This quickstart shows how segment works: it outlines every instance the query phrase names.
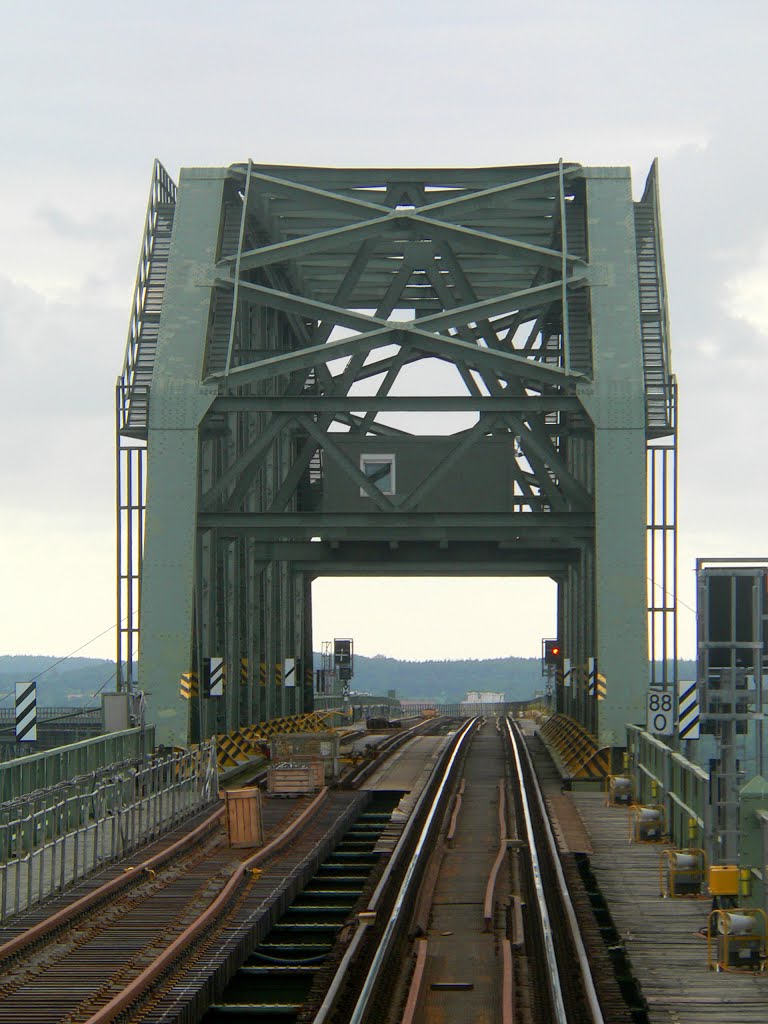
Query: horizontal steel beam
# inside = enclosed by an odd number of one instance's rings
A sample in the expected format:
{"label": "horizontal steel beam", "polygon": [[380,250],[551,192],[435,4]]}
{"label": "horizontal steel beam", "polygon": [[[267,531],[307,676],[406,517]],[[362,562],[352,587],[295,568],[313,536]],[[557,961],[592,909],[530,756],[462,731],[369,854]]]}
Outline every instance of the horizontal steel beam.
{"label": "horizontal steel beam", "polygon": [[254,559],[260,563],[274,560],[301,561],[307,564],[325,562],[341,565],[349,563],[376,565],[392,563],[407,565],[424,564],[443,565],[451,567],[470,562],[474,565],[484,565],[489,563],[538,565],[548,575],[553,566],[562,566],[579,560],[580,553],[579,547],[555,548],[549,545],[542,547],[540,538],[537,544],[524,544],[514,548],[476,540],[445,544],[389,541],[354,541],[336,545],[325,542],[256,542],[251,549]]}
{"label": "horizontal steel beam", "polygon": [[311,576],[356,577],[370,576],[413,577],[438,576],[445,577],[518,577],[522,578],[537,577],[557,579],[567,572],[567,564],[553,562],[545,569],[539,561],[515,563],[496,560],[463,562],[449,561],[442,563],[423,561],[410,564],[383,561],[365,562],[305,562],[299,561],[292,563],[292,570],[299,572],[305,572]]}
{"label": "horizontal steel beam", "polygon": [[198,516],[198,528],[216,530],[220,536],[247,536],[269,540],[287,539],[310,540],[316,537],[329,541],[362,540],[447,542],[482,540],[500,544],[534,543],[540,545],[576,546],[592,537],[594,529],[593,518],[585,514],[527,513],[497,514],[457,514],[408,513],[383,511],[374,513],[257,513],[217,512],[203,513]]}
{"label": "horizontal steel beam", "polygon": [[[420,182],[432,187],[442,185],[451,188],[487,188],[495,183],[506,185],[516,181],[530,187],[533,176],[553,178],[559,175],[559,164],[503,165],[492,167],[405,167],[401,168],[379,167],[328,167],[270,164],[252,164],[253,170],[285,180],[298,182],[336,190],[350,188],[385,186],[392,183],[412,184]],[[229,166],[229,173],[244,175],[248,164],[236,164]],[[570,162],[564,165],[564,172],[577,174],[582,171],[581,165]]]}
{"label": "horizontal steel beam", "polygon": [[214,399],[212,412],[247,412],[266,411],[296,413],[344,413],[360,411],[393,412],[414,412],[431,411],[501,413],[505,412],[530,413],[544,413],[552,411],[584,412],[578,398],[556,395],[547,397],[443,396],[370,396],[332,397],[309,395],[305,397],[283,397],[231,396]]}

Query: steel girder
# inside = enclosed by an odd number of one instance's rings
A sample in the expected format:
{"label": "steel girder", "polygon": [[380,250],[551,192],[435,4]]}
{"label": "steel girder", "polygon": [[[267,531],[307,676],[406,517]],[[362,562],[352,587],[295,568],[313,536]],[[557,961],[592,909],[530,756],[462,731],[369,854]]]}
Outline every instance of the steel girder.
{"label": "steel girder", "polygon": [[[185,170],[180,183],[148,404],[148,496],[141,596],[141,679],[163,739],[172,743],[311,708],[310,582],[315,575],[551,575],[559,584],[559,620],[564,649],[575,666],[595,656],[610,685],[599,709],[582,684],[561,688],[559,703],[609,743],[622,743],[624,721],[637,719],[647,683],[645,450],[648,436],[665,437],[670,381],[666,322],[659,312],[656,336],[648,334],[648,267],[656,272],[656,301],[664,283],[656,204],[636,234],[628,171],[563,164],[475,169],[338,169],[261,166],[250,163],[227,168]],[[415,415],[472,415],[440,433],[420,431]],[[227,672],[224,697],[206,696],[210,659],[221,659]],[[282,686],[283,662],[295,658],[304,665],[306,686]],[[452,385],[437,395],[432,380],[441,366],[450,370]],[[179,696],[179,676],[193,680]]]}

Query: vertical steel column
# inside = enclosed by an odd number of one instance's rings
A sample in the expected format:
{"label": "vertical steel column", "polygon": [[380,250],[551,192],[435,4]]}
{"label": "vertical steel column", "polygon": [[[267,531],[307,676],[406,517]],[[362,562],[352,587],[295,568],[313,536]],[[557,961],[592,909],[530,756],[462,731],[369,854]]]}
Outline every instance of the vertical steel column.
{"label": "vertical steel column", "polygon": [[594,626],[594,607],[595,563],[593,546],[584,546],[580,568],[580,578],[581,586],[579,596],[580,628],[579,660],[580,670],[580,689],[583,712],[583,721],[587,730],[596,735],[598,730],[598,706],[596,697],[589,695],[588,660],[596,655],[593,653],[597,650]]}
{"label": "vertical steel column", "polygon": [[649,442],[647,451],[648,459],[648,609],[650,634],[651,684],[676,689],[678,672],[677,664],[677,443],[676,431],[671,437]]}
{"label": "vertical steel column", "polygon": [[179,694],[179,677],[191,668],[199,461],[199,426],[218,390],[202,384],[211,302],[210,278],[217,258],[226,170],[197,170],[185,173],[176,209],[172,244],[152,382],[152,399],[149,410],[146,540],[142,578],[140,683],[152,695],[148,717],[157,727],[158,742],[171,745],[186,744],[189,731],[189,703]]}
{"label": "vertical steel column", "polygon": [[607,698],[600,702],[596,732],[601,745],[624,746],[626,723],[641,720],[648,680],[646,557],[646,439],[645,396],[633,212],[629,171],[621,168],[585,168],[587,202],[593,363],[593,383],[577,388],[594,424],[595,520],[595,605],[598,665],[607,682]]}
{"label": "vertical steel column", "polygon": [[314,710],[314,664],[313,637],[312,594],[312,579],[309,574],[305,573],[302,579],[302,583],[304,595],[303,605],[302,640],[302,667],[303,671],[302,686],[302,712],[309,712]]}
{"label": "vertical steel column", "polygon": [[231,732],[240,726],[240,642],[239,619],[239,577],[237,551],[238,541],[230,539],[225,545],[223,562],[225,574],[224,597],[224,642],[219,646],[225,662],[224,704],[226,713],[226,731]]}

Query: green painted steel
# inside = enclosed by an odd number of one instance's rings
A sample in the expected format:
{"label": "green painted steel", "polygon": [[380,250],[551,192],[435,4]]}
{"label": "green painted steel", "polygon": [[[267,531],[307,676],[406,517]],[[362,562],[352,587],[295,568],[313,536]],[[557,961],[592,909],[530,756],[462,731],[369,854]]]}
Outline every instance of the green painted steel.
{"label": "green painted steel", "polygon": [[[638,726],[627,726],[627,749],[635,799],[639,803],[664,805],[668,832],[675,847],[704,849],[709,863],[723,863],[722,836],[718,836],[711,798],[715,799],[709,773]],[[739,790],[735,811],[739,824],[737,852],[733,859],[743,871],[743,884],[739,901],[741,905],[763,907],[768,913],[768,887],[765,880],[768,872],[768,782],[757,774]]]}
{"label": "green painted steel", "polygon": [[648,804],[664,804],[668,831],[677,848],[704,848],[709,827],[709,774],[666,745],[656,737],[635,726],[627,726],[627,748],[634,781],[634,795],[637,802]]}
{"label": "green painted steel", "polygon": [[[148,407],[146,538],[142,554],[140,682],[161,742],[178,743],[312,708],[311,580],[320,575],[546,575],[557,581],[560,640],[573,669],[570,685],[558,685],[558,708],[580,719],[604,744],[623,746],[625,721],[641,721],[648,678],[646,566],[646,446],[675,433],[655,165],[640,203],[633,203],[629,170],[560,163],[518,167],[434,169],[363,169],[266,166],[250,162],[225,168],[183,170],[175,200],[170,248],[157,262],[158,326],[156,350],[138,347],[134,362],[151,368],[149,394],[137,395],[137,416]],[[211,657],[225,664],[224,695],[210,695],[205,678]],[[597,697],[586,676],[589,658],[606,681]],[[299,685],[286,685],[282,666],[295,659]],[[411,418],[415,413],[432,415],[427,429]]]}
{"label": "green painted steel", "polygon": [[739,864],[749,874],[749,905],[764,907],[768,913],[768,781],[757,774],[741,790],[739,796],[739,823],[740,827]]}
{"label": "green painted steel", "polygon": [[582,662],[594,654],[601,673],[605,676],[610,696],[598,710],[596,702],[588,696],[581,718],[598,737],[599,745],[623,746],[625,722],[641,720],[648,681],[648,644],[646,624],[646,446],[645,385],[633,223],[626,215],[632,209],[630,173],[612,168],[585,171],[589,215],[590,268],[593,282],[590,294],[594,373],[591,382],[579,385],[576,390],[594,426],[594,573],[586,582],[586,598],[576,595],[576,615],[583,614],[585,606],[593,609],[596,649],[575,657]]}
{"label": "green painted steel", "polygon": [[6,762],[0,764],[0,803],[40,790],[47,789],[58,784],[116,763],[143,757],[153,750],[155,742],[155,730],[151,726],[145,729],[135,728],[107,734]]}

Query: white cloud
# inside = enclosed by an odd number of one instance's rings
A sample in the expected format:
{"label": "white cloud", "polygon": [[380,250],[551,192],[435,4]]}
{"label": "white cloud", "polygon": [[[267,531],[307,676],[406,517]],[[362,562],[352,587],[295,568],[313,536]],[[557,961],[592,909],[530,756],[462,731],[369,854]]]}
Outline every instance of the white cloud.
{"label": "white cloud", "polygon": [[725,282],[726,296],[724,304],[729,315],[743,321],[763,334],[768,334],[768,242],[766,242],[751,265]]}
{"label": "white cloud", "polygon": [[700,340],[695,343],[695,347],[696,351],[706,358],[711,359],[717,358],[721,352],[721,344],[714,338],[707,337]]}

